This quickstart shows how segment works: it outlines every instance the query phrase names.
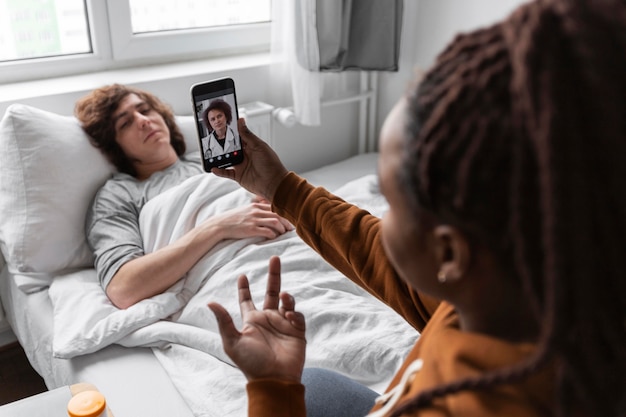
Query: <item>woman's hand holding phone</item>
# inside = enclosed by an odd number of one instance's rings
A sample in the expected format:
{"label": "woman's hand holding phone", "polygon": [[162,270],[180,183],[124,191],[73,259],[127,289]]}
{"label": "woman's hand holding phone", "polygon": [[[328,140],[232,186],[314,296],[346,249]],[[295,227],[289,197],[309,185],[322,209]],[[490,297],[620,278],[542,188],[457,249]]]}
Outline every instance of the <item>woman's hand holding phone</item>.
{"label": "woman's hand holding phone", "polygon": [[248,129],[244,119],[238,119],[238,129],[240,133],[244,150],[246,154],[245,160],[240,164],[226,168],[214,168],[210,170],[215,175],[236,181],[249,191],[262,197],[271,202],[278,186],[282,180],[289,172],[271,147]]}

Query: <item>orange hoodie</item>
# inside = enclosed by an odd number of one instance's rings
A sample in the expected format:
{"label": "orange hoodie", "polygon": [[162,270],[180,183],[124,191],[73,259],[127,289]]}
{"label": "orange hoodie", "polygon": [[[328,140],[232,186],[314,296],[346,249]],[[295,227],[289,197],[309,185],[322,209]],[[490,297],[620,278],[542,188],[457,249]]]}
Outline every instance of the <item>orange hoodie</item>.
{"label": "orange hoodie", "polygon": [[[439,302],[415,291],[398,277],[385,255],[380,238],[380,219],[348,203],[320,188],[314,187],[291,172],[280,184],[273,202],[273,210],[296,225],[298,234],[331,264],[356,283],[366,289],[400,314],[422,334],[387,390],[387,403],[376,404],[373,411],[383,407],[390,410],[424,390],[470,376],[481,376],[485,371],[500,369],[519,362],[530,355],[536,347],[531,344],[514,344],[484,335],[460,331],[457,314],[451,304]],[[487,391],[464,391],[438,398],[429,406],[409,415],[428,417],[453,416],[505,416],[510,417],[549,416],[553,414],[554,379],[553,370],[549,369],[531,376],[521,383],[499,385]],[[291,417],[306,416],[303,385],[274,380],[260,380],[247,384],[249,417]]]}

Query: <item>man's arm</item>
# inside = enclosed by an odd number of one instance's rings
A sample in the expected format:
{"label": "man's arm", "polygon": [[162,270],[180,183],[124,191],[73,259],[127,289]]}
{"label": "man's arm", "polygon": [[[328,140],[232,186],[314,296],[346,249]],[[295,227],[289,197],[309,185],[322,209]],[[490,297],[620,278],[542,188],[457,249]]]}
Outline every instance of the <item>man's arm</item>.
{"label": "man's arm", "polygon": [[[119,308],[125,309],[144,299],[163,292],[180,279],[209,251],[219,242],[226,239],[237,239],[249,237],[261,237],[272,239],[293,228],[289,223],[271,211],[268,203],[253,203],[246,206],[230,210],[206,220],[174,242],[154,252],[137,256],[122,263],[106,287],[106,292],[111,302]],[[111,234],[116,231],[108,230]]]}
{"label": "man's arm", "polygon": [[158,250],[133,259],[123,264],[115,274],[106,288],[106,293],[113,304],[122,309],[127,308],[141,300],[163,292],[186,274],[201,257],[226,236],[222,227],[217,223],[219,219],[211,218],[189,232],[173,243]]}

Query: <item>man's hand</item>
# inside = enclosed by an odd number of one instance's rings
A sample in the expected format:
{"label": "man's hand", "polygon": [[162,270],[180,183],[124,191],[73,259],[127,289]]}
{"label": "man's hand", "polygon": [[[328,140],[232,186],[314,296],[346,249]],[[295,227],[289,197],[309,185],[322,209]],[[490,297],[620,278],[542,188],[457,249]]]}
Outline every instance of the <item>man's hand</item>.
{"label": "man's hand", "polygon": [[225,351],[228,355],[241,370],[249,381],[268,378],[300,383],[304,365],[306,344],[305,333],[305,320],[303,315],[295,310],[295,302],[292,296],[280,291],[280,259],[275,256],[270,259],[267,288],[262,311],[256,309],[251,297],[247,278],[243,275],[238,278],[239,300],[243,323],[241,333],[236,329],[229,313],[219,304],[212,302],[207,305],[216,316]]}
{"label": "man's hand", "polygon": [[275,152],[271,149],[269,145],[251,132],[247,127],[243,118],[238,119],[238,127],[241,138],[244,154],[244,159],[242,163],[228,168],[214,168],[210,171],[218,176],[234,180],[249,191],[262,197],[271,202],[275,192],[282,179],[289,173],[284,166]]}
{"label": "man's hand", "polygon": [[219,215],[213,216],[204,222],[209,225],[215,225],[219,227],[219,234],[222,239],[238,239],[250,237],[264,237],[268,239],[272,239],[294,229],[293,225],[282,217],[271,211],[271,205],[266,201],[254,202],[248,205],[228,210]]}

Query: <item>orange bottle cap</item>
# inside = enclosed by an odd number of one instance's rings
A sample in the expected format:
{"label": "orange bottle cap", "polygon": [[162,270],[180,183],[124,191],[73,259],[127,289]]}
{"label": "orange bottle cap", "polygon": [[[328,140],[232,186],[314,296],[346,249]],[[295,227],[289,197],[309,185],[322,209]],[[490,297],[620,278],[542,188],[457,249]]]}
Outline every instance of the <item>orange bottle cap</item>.
{"label": "orange bottle cap", "polygon": [[71,417],[99,417],[104,411],[106,407],[106,402],[104,396],[98,391],[89,390],[81,392],[72,397],[68,403],[68,415]]}

